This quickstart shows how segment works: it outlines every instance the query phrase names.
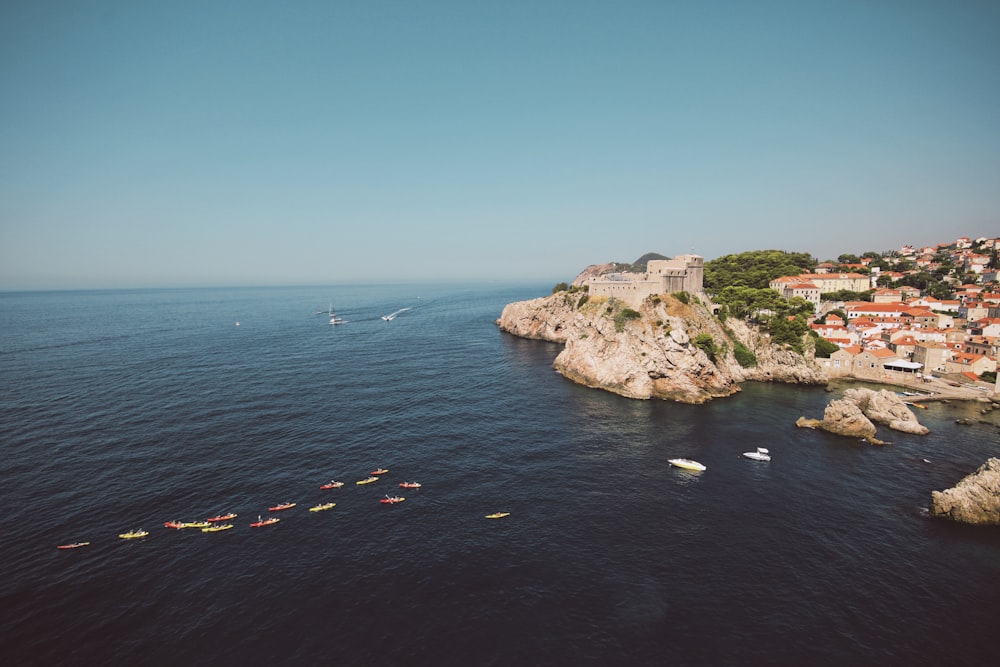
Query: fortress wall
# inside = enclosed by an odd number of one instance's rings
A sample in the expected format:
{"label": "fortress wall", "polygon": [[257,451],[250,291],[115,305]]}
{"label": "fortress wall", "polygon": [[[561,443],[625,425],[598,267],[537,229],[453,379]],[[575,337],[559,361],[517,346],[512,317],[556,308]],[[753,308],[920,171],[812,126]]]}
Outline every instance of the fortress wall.
{"label": "fortress wall", "polygon": [[647,272],[643,274],[633,273],[620,273],[617,280],[610,280],[606,278],[593,278],[589,283],[589,290],[591,295],[619,298],[633,308],[639,307],[644,299],[652,295],[684,291],[693,294],[703,294],[703,258],[695,255],[681,255],[671,260],[650,260],[647,264]]}

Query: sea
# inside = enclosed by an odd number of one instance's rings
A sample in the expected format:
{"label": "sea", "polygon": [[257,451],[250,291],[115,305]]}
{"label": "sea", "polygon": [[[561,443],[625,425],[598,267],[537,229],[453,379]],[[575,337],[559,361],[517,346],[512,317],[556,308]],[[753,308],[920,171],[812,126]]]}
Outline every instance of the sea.
{"label": "sea", "polygon": [[[1000,622],[1000,529],[960,525],[927,516],[932,491],[950,487],[1000,451],[1000,429],[978,420],[982,403],[930,403],[916,415],[931,431],[922,437],[879,429],[883,447],[794,426],[800,416],[819,417],[839,389],[748,382],[737,395],[700,405],[628,399],[571,383],[551,368],[560,345],[503,334],[495,323],[506,303],[547,295],[548,285],[487,283],[173,289],[0,293],[0,500],[4,509],[0,590],[0,664],[18,665],[993,665]],[[165,521],[196,521],[228,511],[239,515],[225,532],[166,528]],[[670,466],[672,457],[694,458],[708,467],[699,474]],[[758,446],[771,450],[770,463],[741,457]],[[388,470],[374,484],[355,484],[380,467]],[[249,524],[270,515],[281,522],[256,529]],[[118,535],[139,528],[150,534],[132,541]],[[330,511],[308,511],[323,501],[337,503]],[[345,482],[341,489],[319,489],[332,479]],[[280,512],[267,509],[284,501],[297,506]],[[329,325],[330,307],[344,323]],[[56,546],[89,541],[75,550]]]}

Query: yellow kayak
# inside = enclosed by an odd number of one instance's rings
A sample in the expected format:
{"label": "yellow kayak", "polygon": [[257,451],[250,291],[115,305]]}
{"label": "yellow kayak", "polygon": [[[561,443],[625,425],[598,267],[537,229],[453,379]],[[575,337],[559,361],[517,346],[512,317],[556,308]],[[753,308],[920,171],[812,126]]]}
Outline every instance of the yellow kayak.
{"label": "yellow kayak", "polygon": [[309,509],[310,512],[316,512],[330,509],[334,507],[336,503],[331,502],[314,506]]}
{"label": "yellow kayak", "polygon": [[139,529],[117,535],[123,539],[133,539],[145,537],[149,534],[147,530]]}
{"label": "yellow kayak", "polygon": [[196,522],[184,522],[180,523],[180,528],[194,528],[203,529],[211,526],[211,523],[207,521],[198,521]]}
{"label": "yellow kayak", "polygon": [[509,516],[510,512],[497,512],[492,514],[486,515],[485,518],[492,519],[496,519],[505,517]]}
{"label": "yellow kayak", "polygon": [[218,532],[234,528],[234,524],[215,524],[205,527],[201,528],[201,532]]}
{"label": "yellow kayak", "polygon": [[366,479],[357,481],[356,484],[360,485],[374,483],[372,482],[378,481],[379,478],[375,476],[372,476]]}

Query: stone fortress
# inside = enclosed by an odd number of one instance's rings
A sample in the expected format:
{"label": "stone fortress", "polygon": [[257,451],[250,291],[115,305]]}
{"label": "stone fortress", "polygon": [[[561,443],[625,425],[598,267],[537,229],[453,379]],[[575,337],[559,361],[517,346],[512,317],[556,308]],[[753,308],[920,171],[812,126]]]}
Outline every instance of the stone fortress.
{"label": "stone fortress", "polygon": [[679,255],[672,259],[662,260],[649,260],[644,273],[623,272],[606,274],[598,277],[591,278],[588,283],[590,296],[614,297],[624,302],[630,307],[638,308],[644,299],[655,294],[667,294],[683,291],[695,295],[703,295],[704,261],[702,257],[697,255]]}

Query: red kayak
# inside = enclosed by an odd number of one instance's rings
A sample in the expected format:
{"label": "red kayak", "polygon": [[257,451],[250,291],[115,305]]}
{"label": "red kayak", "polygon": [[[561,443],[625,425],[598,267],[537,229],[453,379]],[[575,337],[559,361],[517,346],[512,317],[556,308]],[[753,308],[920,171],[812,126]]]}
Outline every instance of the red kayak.
{"label": "red kayak", "polygon": [[392,497],[387,496],[379,501],[384,504],[395,504],[404,501],[406,498],[398,496]]}
{"label": "red kayak", "polygon": [[389,472],[389,470],[382,468],[378,469],[370,472],[370,475],[376,475],[374,476],[385,474]]}
{"label": "red kayak", "polygon": [[295,503],[291,502],[287,502],[275,506],[269,507],[269,511],[280,511],[289,509],[297,505]]}
{"label": "red kayak", "polygon": [[74,549],[89,545],[89,542],[76,542],[78,543],[73,543],[62,545],[57,546],[58,549]]}
{"label": "red kayak", "polygon": [[215,516],[207,519],[205,520],[213,523],[227,521],[236,518],[238,514],[232,513],[227,513],[227,514]]}
{"label": "red kayak", "polygon": [[251,527],[260,527],[274,524],[280,521],[280,519],[275,517],[271,517],[262,520],[259,516],[257,521],[250,524]]}
{"label": "red kayak", "polygon": [[417,482],[403,482],[398,485],[402,488],[409,488],[413,489],[420,488],[421,484]]}
{"label": "red kayak", "polygon": [[178,521],[168,521],[164,523],[164,527],[176,529],[181,529],[185,527],[183,523]]}
{"label": "red kayak", "polygon": [[321,489],[325,490],[330,489],[343,487],[344,483],[339,481],[332,481],[328,483],[320,486],[320,490]]}

